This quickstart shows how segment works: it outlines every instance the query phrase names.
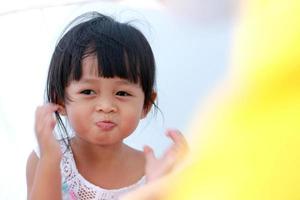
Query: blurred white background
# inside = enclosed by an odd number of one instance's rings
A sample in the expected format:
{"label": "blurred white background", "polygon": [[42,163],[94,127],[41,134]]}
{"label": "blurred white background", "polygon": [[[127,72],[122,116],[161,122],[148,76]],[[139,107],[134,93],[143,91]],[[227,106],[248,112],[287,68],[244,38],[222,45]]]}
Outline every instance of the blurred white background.
{"label": "blurred white background", "polygon": [[86,11],[98,11],[113,16],[118,20],[123,21],[134,20],[133,24],[139,28],[147,37],[153,49],[156,58],[157,72],[158,105],[162,111],[163,116],[158,112],[156,116],[151,114],[143,121],[135,132],[127,141],[132,146],[141,149],[144,144],[151,145],[159,156],[171,142],[163,135],[166,128],[177,128],[185,132],[193,113],[203,100],[222,78],[226,72],[229,57],[231,35],[233,24],[231,15],[234,10],[232,1],[228,0],[219,1],[199,0],[175,1],[167,0],[162,1],[148,0],[141,1],[135,0],[125,1],[59,0],[35,1],[1,0],[0,16],[0,122],[0,200],[26,199],[25,169],[27,156],[36,145],[33,128],[34,122],[34,113],[36,106],[43,103],[45,80],[50,58],[58,37],[66,25],[76,16]]}

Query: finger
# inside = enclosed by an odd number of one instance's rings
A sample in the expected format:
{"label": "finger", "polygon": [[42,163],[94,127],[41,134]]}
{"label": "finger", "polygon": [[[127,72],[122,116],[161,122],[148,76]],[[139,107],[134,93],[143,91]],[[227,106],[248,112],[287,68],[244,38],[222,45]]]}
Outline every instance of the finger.
{"label": "finger", "polygon": [[179,145],[183,140],[184,142],[184,138],[180,131],[175,129],[169,129],[166,131],[166,135],[171,138],[174,143],[178,143]]}
{"label": "finger", "polygon": [[40,119],[40,117],[42,117],[48,114],[48,113],[52,113],[51,114],[58,110],[59,109],[59,105],[49,103],[41,106],[39,106],[37,108],[35,114],[36,119]]}
{"label": "finger", "polygon": [[179,149],[179,150],[183,151],[187,151],[188,149],[188,144],[185,138],[182,133],[178,130],[173,129],[169,129],[166,131],[166,135],[174,142],[173,148]]}
{"label": "finger", "polygon": [[48,131],[50,128],[51,132],[54,128],[56,124],[56,119],[53,113],[49,113],[49,114],[45,116],[45,124],[48,129],[49,127]]}
{"label": "finger", "polygon": [[155,161],[156,159],[153,149],[149,146],[147,146],[147,145],[143,147],[144,155],[145,155],[146,163],[151,163]]}
{"label": "finger", "polygon": [[45,105],[37,107],[35,115],[35,126],[36,132],[44,132],[44,131],[48,132],[52,132],[56,124],[56,119],[54,115],[54,111],[58,109],[58,105],[52,104],[45,104]]}
{"label": "finger", "polygon": [[48,112],[52,113],[59,110],[60,106],[56,104],[50,103],[48,103],[44,105],[45,107],[45,111]]}

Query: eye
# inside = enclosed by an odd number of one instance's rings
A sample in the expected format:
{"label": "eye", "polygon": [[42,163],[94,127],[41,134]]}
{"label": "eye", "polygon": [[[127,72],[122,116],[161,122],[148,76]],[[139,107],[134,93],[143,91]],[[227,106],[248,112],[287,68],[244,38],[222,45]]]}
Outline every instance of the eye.
{"label": "eye", "polygon": [[132,96],[127,92],[123,91],[119,91],[115,94],[118,96]]}
{"label": "eye", "polygon": [[93,90],[87,89],[82,91],[81,90],[80,94],[88,95],[95,94],[95,92]]}

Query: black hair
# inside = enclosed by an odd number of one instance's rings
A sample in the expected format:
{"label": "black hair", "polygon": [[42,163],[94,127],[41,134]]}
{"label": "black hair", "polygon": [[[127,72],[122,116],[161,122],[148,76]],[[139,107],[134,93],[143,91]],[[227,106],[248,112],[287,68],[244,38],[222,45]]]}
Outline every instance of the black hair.
{"label": "black hair", "polygon": [[[111,17],[95,12],[88,12],[74,19],[67,27],[61,38],[60,38],[52,56],[49,68],[47,80],[46,93],[47,102],[58,104],[63,104],[68,98],[64,90],[72,80],[80,80],[82,76],[82,59],[91,55],[96,55],[98,62],[98,70],[99,76],[107,78],[117,77],[129,80],[131,82],[140,84],[145,96],[144,105],[146,109],[152,104],[157,107],[153,101],[152,95],[155,85],[155,59],[151,48],[146,38],[139,30],[128,23],[122,23],[115,20]],[[56,113],[59,126],[67,133],[66,129],[58,113]]]}

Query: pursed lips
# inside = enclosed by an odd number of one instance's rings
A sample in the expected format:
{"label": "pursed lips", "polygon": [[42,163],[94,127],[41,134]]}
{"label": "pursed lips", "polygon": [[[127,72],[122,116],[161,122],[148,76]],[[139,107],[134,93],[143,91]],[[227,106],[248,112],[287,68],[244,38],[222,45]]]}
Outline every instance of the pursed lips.
{"label": "pursed lips", "polygon": [[100,129],[104,131],[108,131],[112,129],[116,126],[116,123],[113,122],[108,120],[104,120],[96,122],[96,124]]}

